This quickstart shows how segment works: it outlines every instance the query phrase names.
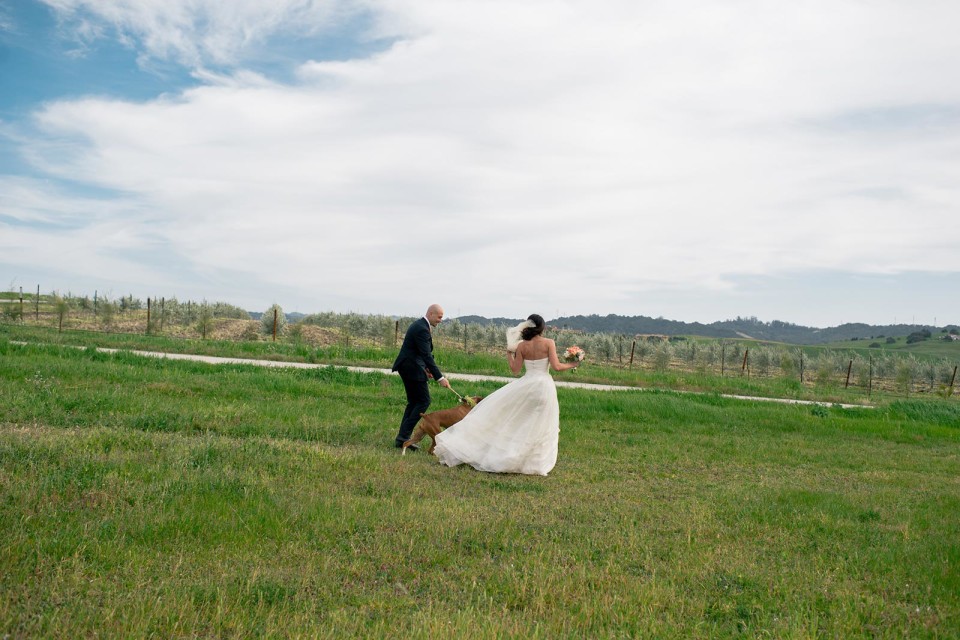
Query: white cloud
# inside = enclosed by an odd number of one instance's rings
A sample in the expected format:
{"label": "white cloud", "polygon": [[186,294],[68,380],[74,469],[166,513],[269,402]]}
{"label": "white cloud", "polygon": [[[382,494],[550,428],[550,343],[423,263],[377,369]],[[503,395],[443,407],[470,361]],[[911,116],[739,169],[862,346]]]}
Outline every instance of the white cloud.
{"label": "white cloud", "polygon": [[349,18],[354,10],[351,3],[334,0],[213,0],[114,0],[107,2],[96,0],[41,0],[56,11],[66,29],[86,42],[113,36],[138,48],[144,57],[178,61],[189,66],[232,65],[277,33],[304,35],[316,34]]}
{"label": "white cloud", "polygon": [[[419,313],[423,301],[464,299],[462,312],[521,316],[529,306],[571,313],[659,313],[634,301],[666,290],[728,292],[740,277],[808,270],[875,273],[907,271],[960,272],[956,147],[960,140],[960,86],[951,80],[960,58],[951,27],[960,17],[960,6],[942,2],[740,2],[732,3],[542,2],[252,2],[45,0],[66,18],[89,24],[90,33],[106,34],[105,26],[133,39],[144,56],[174,58],[194,68],[200,87],[145,102],[99,99],[56,101],[38,110],[29,150],[33,164],[51,176],[123,194],[120,203],[91,213],[86,233],[105,238],[123,228],[125,244],[158,244],[203,274],[226,269],[268,287],[312,292],[314,308],[323,309],[326,295],[356,309]],[[365,59],[303,62],[290,85],[243,68],[247,51],[285,33],[320,33],[336,16],[370,10],[373,30],[357,37],[392,39],[392,46]],[[27,187],[7,200],[36,219],[84,216],[51,202],[48,209],[26,206],[38,193]],[[139,277],[150,280],[149,267],[128,256]],[[92,269],[119,267],[112,255]],[[234,67],[213,73],[208,65]]]}
{"label": "white cloud", "polygon": [[9,9],[3,5],[0,5],[0,32],[9,32],[14,30],[14,23],[9,14]]}

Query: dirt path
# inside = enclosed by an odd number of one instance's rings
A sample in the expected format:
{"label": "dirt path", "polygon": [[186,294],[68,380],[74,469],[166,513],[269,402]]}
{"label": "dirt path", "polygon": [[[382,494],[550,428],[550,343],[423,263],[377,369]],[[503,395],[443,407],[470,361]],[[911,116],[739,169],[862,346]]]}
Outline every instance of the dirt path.
{"label": "dirt path", "polygon": [[[129,351],[137,355],[175,360],[186,360],[203,362],[211,364],[239,364],[268,367],[312,369],[338,366],[354,372],[367,373],[379,373],[385,375],[397,375],[389,369],[305,363],[223,357],[143,351]],[[746,401],[773,402],[788,404],[834,406],[845,408],[875,408],[870,405],[847,404],[791,399],[748,396],[729,394],[720,394],[721,397]],[[604,391],[650,391],[654,389],[638,387],[576,382],[563,380],[555,382],[558,387],[575,388]],[[507,383],[517,378],[510,377],[447,372],[446,377],[451,381],[489,381]],[[99,347],[98,351],[113,353],[124,350]],[[679,393],[710,395],[702,392],[685,391],[673,391]]]}

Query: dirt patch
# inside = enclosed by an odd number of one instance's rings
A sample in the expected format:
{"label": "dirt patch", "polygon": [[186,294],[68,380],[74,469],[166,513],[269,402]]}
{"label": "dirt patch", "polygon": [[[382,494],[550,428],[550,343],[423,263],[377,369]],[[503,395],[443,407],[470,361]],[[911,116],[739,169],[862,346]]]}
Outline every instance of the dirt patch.
{"label": "dirt patch", "polygon": [[[134,311],[117,314],[108,320],[89,313],[73,313],[65,316],[62,329],[121,334],[147,334],[147,320],[145,311]],[[205,339],[239,342],[248,341],[272,341],[272,335],[263,333],[261,321],[252,319],[214,318],[207,330]],[[340,329],[301,324],[288,324],[283,334],[276,337],[278,341],[299,342],[312,347],[330,346],[343,343],[344,339]],[[198,323],[155,322],[151,323],[150,334],[185,339],[200,339],[204,337]],[[24,314],[24,325],[58,327],[59,319],[55,313],[33,314]]]}

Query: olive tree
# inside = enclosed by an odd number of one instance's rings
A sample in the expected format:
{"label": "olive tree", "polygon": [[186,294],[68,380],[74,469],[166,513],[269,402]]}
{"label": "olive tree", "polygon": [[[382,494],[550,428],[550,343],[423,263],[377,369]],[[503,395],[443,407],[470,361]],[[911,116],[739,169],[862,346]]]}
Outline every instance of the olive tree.
{"label": "olive tree", "polygon": [[54,294],[53,299],[53,305],[58,321],[58,332],[62,331],[63,323],[71,308],[70,300],[57,294]]}
{"label": "olive tree", "polygon": [[213,326],[214,316],[213,311],[210,306],[205,300],[200,307],[197,322],[197,327],[201,334],[202,339],[206,339],[208,333],[212,330]]}
{"label": "olive tree", "polygon": [[263,313],[261,319],[261,325],[262,333],[266,335],[280,335],[285,329],[287,322],[286,317],[280,305],[274,304]]}

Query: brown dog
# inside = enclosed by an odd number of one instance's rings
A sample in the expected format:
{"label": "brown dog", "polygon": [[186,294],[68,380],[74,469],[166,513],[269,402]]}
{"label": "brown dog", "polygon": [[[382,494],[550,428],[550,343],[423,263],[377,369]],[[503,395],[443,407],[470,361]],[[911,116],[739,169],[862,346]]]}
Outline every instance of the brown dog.
{"label": "brown dog", "polygon": [[[435,447],[435,438],[442,430],[458,422],[479,402],[484,398],[480,396],[473,396],[464,399],[455,407],[424,414],[420,414],[421,418],[414,430],[410,439],[402,444],[402,455],[406,454],[407,447],[418,443],[428,434],[432,440],[429,450],[432,455]],[[473,401],[472,405],[469,400]]]}

